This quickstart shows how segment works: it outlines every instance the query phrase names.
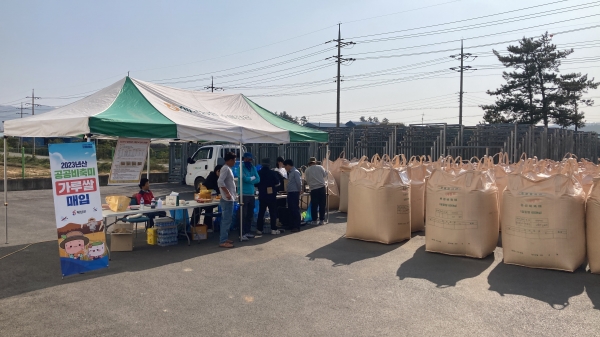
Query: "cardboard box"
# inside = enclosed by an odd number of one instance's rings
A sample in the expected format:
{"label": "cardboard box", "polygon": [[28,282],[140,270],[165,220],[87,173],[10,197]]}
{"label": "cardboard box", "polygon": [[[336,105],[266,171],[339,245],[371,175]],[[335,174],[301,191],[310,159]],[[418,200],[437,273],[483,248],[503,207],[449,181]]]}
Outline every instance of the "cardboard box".
{"label": "cardboard box", "polygon": [[129,223],[119,222],[112,226],[113,228],[111,233],[110,252],[129,251],[133,251],[133,224]]}
{"label": "cardboard box", "polygon": [[165,201],[165,205],[168,206],[178,206],[179,204],[179,196],[166,196]]}
{"label": "cardboard box", "polygon": [[205,225],[199,225],[192,227],[192,239],[195,241],[203,240],[207,239],[207,226]]}

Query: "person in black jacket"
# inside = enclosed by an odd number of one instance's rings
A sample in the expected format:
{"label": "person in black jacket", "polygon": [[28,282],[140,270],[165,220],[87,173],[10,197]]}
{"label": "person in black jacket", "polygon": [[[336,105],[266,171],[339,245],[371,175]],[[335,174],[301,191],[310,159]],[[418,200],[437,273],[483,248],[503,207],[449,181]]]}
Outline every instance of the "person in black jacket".
{"label": "person in black jacket", "polygon": [[[210,172],[208,176],[205,180],[201,185],[205,186],[209,190],[214,190],[219,196],[220,190],[217,184],[218,179],[222,165],[217,165],[214,170]],[[205,210],[203,224],[212,227],[213,214],[214,206],[208,206],[210,207],[195,208],[192,216],[192,220],[195,224],[199,222],[199,219],[202,208]],[[200,190],[200,186],[197,186],[196,193],[199,193]]]}
{"label": "person in black jacket", "polygon": [[280,175],[276,172],[270,169],[270,160],[267,158],[261,161],[262,168],[259,170],[258,174],[260,178],[260,182],[256,185],[259,192],[259,209],[257,223],[257,234],[262,234],[264,227],[264,218],[267,207],[270,213],[271,234],[280,234],[280,233],[276,226],[277,222],[277,199],[276,199],[278,188],[280,184]]}
{"label": "person in black jacket", "polygon": [[[208,176],[202,184],[204,186],[209,190],[213,190],[219,194],[220,194],[220,192],[217,183],[222,165],[217,165],[214,169],[214,170],[210,172]],[[197,186],[197,190],[196,193],[199,193],[200,187],[201,186]]]}

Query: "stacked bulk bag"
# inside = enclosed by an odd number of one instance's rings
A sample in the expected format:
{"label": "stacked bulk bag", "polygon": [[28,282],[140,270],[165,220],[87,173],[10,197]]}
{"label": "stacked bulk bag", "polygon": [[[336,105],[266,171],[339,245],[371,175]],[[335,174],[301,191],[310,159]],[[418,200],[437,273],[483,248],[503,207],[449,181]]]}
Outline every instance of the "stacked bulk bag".
{"label": "stacked bulk bag", "polygon": [[366,162],[364,156],[359,163],[351,169],[348,186],[349,190],[348,213],[346,236],[348,238],[384,243],[389,244],[406,240],[411,238],[410,219],[410,184],[406,172],[397,170],[390,164],[376,158],[370,163]]}
{"label": "stacked bulk bag", "polygon": [[342,212],[347,213],[348,209],[348,187],[350,172],[354,166],[358,164],[359,160],[354,159],[346,164],[345,164],[340,167],[340,179],[339,190],[340,198],[339,211]]}
{"label": "stacked bulk bag", "polygon": [[418,157],[412,156],[405,168],[410,181],[411,189],[411,232],[423,231],[425,228],[425,199],[426,179],[428,175],[426,164],[424,162],[425,158],[424,156]]}
{"label": "stacked bulk bag", "polygon": [[340,198],[338,186],[334,177],[331,171],[327,171],[328,175],[327,181],[327,194],[328,192],[327,200],[328,210],[339,210]]}
{"label": "stacked bulk bag", "polygon": [[589,268],[592,273],[600,274],[600,178],[595,178],[587,200],[586,217],[586,230],[587,252]]}
{"label": "stacked bulk bag", "polygon": [[[503,194],[503,208],[501,216],[503,225],[502,238],[504,257],[504,263],[536,268],[552,269],[568,271],[575,271],[584,261],[586,253],[585,230],[585,194],[581,186],[573,176],[577,169],[576,159],[563,160],[562,172],[556,173],[554,167],[533,168],[526,164],[521,173],[509,175],[507,187]],[[552,174],[538,173],[538,171],[553,172]]]}
{"label": "stacked bulk bag", "polygon": [[348,164],[349,162],[345,157],[345,153],[346,152],[342,151],[339,157],[334,161],[329,160],[329,152],[327,152],[327,158],[323,159],[323,167],[327,170],[328,174],[327,185],[328,183],[328,210],[338,210],[340,203],[340,192],[339,188],[340,184],[341,167]]}
{"label": "stacked bulk bag", "polygon": [[426,190],[426,251],[454,255],[483,258],[492,253],[496,247],[499,235],[498,228],[499,217],[498,215],[497,188],[494,182],[493,175],[487,167],[486,163],[492,159],[485,158],[486,165],[461,165],[459,157],[454,162],[445,158],[446,164],[437,166],[427,181]]}
{"label": "stacked bulk bag", "polygon": [[[509,165],[508,154],[505,152],[497,154],[499,155],[498,165],[494,165],[494,177],[498,192],[498,206],[499,212],[501,215],[502,205],[502,194],[506,187],[508,180],[508,175],[512,170]],[[499,231],[502,227],[501,219],[500,218],[499,225]]]}

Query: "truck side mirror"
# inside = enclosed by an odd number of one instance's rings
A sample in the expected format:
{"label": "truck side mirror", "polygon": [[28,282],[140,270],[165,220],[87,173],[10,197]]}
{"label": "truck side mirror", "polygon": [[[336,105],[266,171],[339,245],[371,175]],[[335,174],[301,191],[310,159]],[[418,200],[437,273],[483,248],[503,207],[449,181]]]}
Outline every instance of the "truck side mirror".
{"label": "truck side mirror", "polygon": [[193,164],[196,162],[190,157],[188,157],[187,162],[189,164]]}
{"label": "truck side mirror", "polygon": [[224,158],[218,158],[217,161],[217,165],[225,165],[225,161]]}

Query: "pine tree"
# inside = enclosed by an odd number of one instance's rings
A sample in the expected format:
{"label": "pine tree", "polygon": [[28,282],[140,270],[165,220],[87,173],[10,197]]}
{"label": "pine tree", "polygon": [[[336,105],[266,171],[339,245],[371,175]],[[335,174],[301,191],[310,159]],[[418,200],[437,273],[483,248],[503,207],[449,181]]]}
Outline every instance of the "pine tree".
{"label": "pine tree", "polygon": [[576,131],[585,126],[585,115],[583,111],[579,111],[579,105],[592,106],[595,102],[591,99],[583,99],[583,94],[587,93],[589,89],[596,89],[600,84],[600,82],[594,82],[594,78],[588,80],[587,74],[582,76],[580,72],[562,75],[554,80],[558,87],[557,98],[555,99],[557,106],[554,119],[557,124],[565,128],[574,126]]}
{"label": "pine tree", "polygon": [[512,72],[504,71],[502,76],[506,82],[500,88],[493,91],[486,91],[490,96],[497,96],[495,104],[481,106],[485,112],[484,120],[489,123],[498,123],[515,122],[533,124],[542,122],[547,126],[550,120],[555,114],[556,101],[559,97],[555,93],[558,89],[556,82],[557,74],[561,61],[573,52],[573,50],[558,51],[556,46],[550,43],[551,37],[546,33],[538,39],[524,38],[519,41],[519,45],[511,45],[506,48],[510,55],[504,56],[497,51],[492,50],[500,62],[507,68],[515,68]]}

